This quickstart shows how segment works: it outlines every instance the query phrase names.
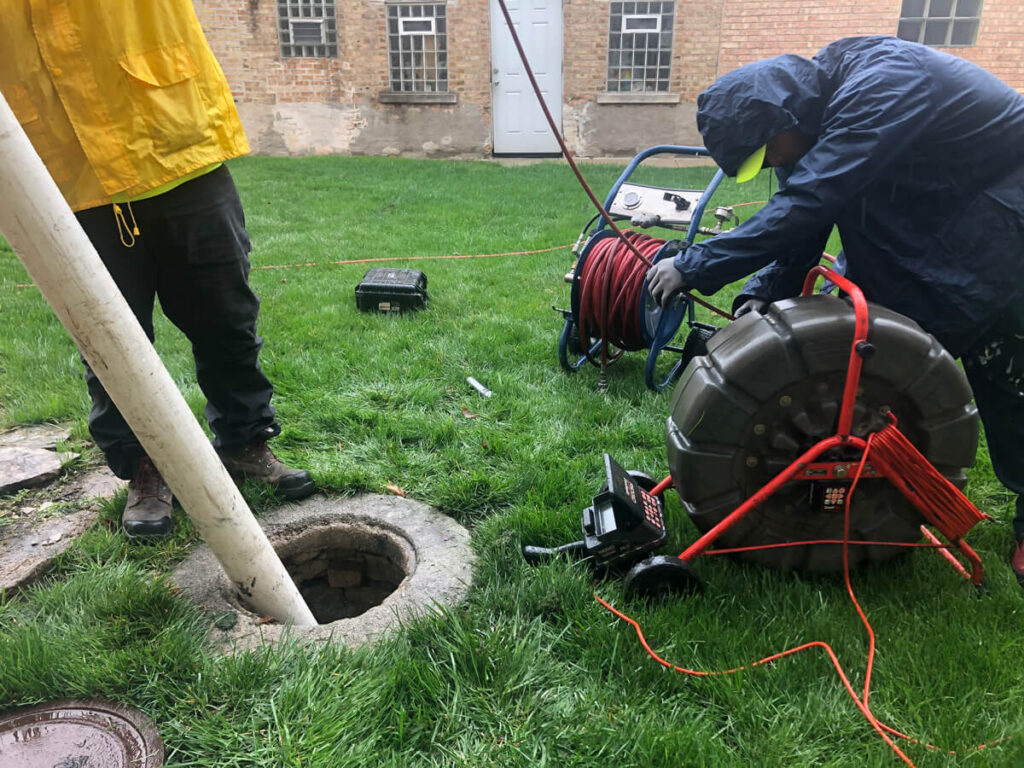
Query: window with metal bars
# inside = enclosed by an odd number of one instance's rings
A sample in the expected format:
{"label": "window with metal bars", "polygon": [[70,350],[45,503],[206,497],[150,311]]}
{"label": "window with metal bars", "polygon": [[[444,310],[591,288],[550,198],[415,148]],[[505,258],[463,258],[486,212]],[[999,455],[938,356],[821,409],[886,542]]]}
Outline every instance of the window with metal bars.
{"label": "window with metal bars", "polygon": [[278,27],[281,56],[285,58],[298,57],[337,57],[337,27],[335,7],[335,0],[277,0]]}
{"label": "window with metal bars", "polygon": [[667,92],[669,88],[674,19],[674,2],[610,2],[607,90],[611,92]]}
{"label": "window with metal bars", "polygon": [[982,0],[903,0],[897,33],[899,38],[925,44],[930,46],[953,47],[975,45],[981,13]]}
{"label": "window with metal bars", "polygon": [[387,22],[390,89],[397,93],[435,93],[448,91],[446,7],[443,3],[402,3],[387,4]]}

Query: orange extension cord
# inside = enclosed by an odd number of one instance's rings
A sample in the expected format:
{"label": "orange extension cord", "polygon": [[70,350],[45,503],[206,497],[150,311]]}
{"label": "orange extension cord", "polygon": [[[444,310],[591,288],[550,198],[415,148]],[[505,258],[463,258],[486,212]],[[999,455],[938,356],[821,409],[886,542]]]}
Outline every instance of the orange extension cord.
{"label": "orange extension cord", "polygon": [[[917,478],[917,486],[906,483],[917,493],[917,497],[909,499],[920,509],[926,505],[932,512],[924,516],[946,535],[963,531],[956,538],[966,533],[977,521],[989,517],[980,513],[912,445],[892,422],[881,431],[870,435],[846,500],[844,524],[843,553],[844,582],[849,596],[868,634],[869,646],[862,695],[858,695],[830,645],[822,641],[812,641],[763,658],[750,664],[722,671],[701,671],[678,666],[660,657],[649,645],[637,621],[615,608],[595,593],[594,598],[613,614],[633,627],[645,651],[658,663],[681,674],[700,677],[726,675],[763,665],[811,648],[821,648],[826,652],[843,685],[858,708],[874,729],[906,765],[917,768],[911,759],[897,746],[892,737],[923,745],[931,750],[941,751],[938,747],[915,739],[879,721],[871,711],[869,701],[872,674],[876,645],[875,634],[853,591],[849,569],[848,552],[849,538],[850,503],[870,453],[874,451],[877,459],[897,471],[906,472],[900,476]],[[980,750],[1006,740],[1001,739],[972,748]],[[947,512],[936,513],[937,506]]]}
{"label": "orange extension cord", "polygon": [[[265,265],[252,267],[252,271],[293,269],[300,268],[386,262],[436,260],[476,259],[538,254],[570,249],[573,245],[568,244],[535,250],[480,254],[454,254],[431,256],[404,256],[369,258],[330,261],[326,262],[310,262],[276,265]],[[36,288],[34,283],[27,284],[17,284],[5,287],[17,289]]]}
{"label": "orange extension cord", "polygon": [[895,415],[889,414],[890,424],[871,437],[877,462],[885,469],[885,473],[931,524],[950,540],[955,541],[964,537],[976,523],[992,517],[982,513],[947,479],[933,467],[898,428]]}

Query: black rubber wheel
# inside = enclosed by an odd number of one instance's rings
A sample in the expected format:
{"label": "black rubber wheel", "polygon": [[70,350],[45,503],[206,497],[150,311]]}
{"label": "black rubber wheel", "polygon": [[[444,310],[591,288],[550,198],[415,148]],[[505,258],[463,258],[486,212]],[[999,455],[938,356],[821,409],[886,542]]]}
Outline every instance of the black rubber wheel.
{"label": "black rubber wheel", "polygon": [[675,556],[659,555],[644,560],[632,567],[625,577],[624,588],[629,597],[660,598],[678,595],[699,593],[703,591],[703,582],[689,563]]}
{"label": "black rubber wheel", "polygon": [[687,364],[695,357],[707,354],[707,344],[711,338],[720,328],[709,324],[698,322],[693,322],[687,335],[681,355],[682,360]]}
{"label": "black rubber wheel", "polygon": [[[835,434],[853,335],[854,314],[849,302],[826,294],[785,300],[771,305],[764,315],[749,312],[708,339],[708,353],[691,361],[675,389],[667,430],[668,463],[676,490],[696,527],[705,533],[821,439]],[[966,483],[964,468],[973,465],[978,439],[978,419],[967,380],[956,361],[912,320],[871,304],[868,340],[877,351],[864,361],[851,432],[861,438],[882,428],[890,411],[898,417],[900,429],[936,468],[961,489]],[[843,509],[824,511],[821,484],[793,480],[716,540],[715,546],[723,548],[843,537]],[[862,479],[851,503],[851,539],[910,543],[920,539],[921,514],[885,479]],[[842,569],[842,545],[821,544],[739,553],[741,559],[779,568],[824,572]],[[880,562],[900,555],[906,548],[887,546],[851,546],[850,564]],[[833,451],[818,460],[859,460],[859,450]]]}
{"label": "black rubber wheel", "polygon": [[567,338],[567,349],[569,353],[577,357],[582,356],[599,341],[591,336],[588,348],[584,349],[579,333],[578,325],[574,322]]}

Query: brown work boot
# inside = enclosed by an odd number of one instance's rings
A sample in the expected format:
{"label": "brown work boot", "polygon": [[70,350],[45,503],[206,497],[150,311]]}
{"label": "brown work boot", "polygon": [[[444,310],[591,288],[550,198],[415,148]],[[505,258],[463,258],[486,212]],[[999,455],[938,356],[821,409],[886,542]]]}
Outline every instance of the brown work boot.
{"label": "brown work boot", "polygon": [[270,485],[281,497],[292,500],[302,499],[312,494],[315,490],[315,483],[307,471],[290,468],[278,459],[264,440],[257,438],[238,450],[220,450],[219,454],[225,467],[236,482],[241,482],[246,479]]}
{"label": "brown work boot", "polygon": [[148,457],[142,456],[136,465],[134,475],[129,484],[128,494],[122,517],[122,526],[128,538],[152,540],[164,538],[170,534],[172,527],[172,494],[159,472]]}
{"label": "brown work boot", "polygon": [[1024,541],[1020,541],[1015,544],[1010,557],[1012,569],[1017,578],[1019,584],[1024,588]]}

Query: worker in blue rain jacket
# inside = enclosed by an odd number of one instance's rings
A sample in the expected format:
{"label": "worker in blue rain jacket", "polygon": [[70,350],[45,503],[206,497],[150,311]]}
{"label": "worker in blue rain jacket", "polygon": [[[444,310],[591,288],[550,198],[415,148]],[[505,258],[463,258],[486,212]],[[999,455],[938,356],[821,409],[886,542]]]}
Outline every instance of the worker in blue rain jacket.
{"label": "worker in blue rain jacket", "polygon": [[811,59],[787,54],[752,63],[722,76],[698,97],[697,124],[709,152],[724,172],[743,183],[764,167],[775,167],[780,189],[761,210],[741,226],[658,263],[649,271],[650,291],[661,304],[685,288],[708,294],[753,273],[733,305],[736,315],[763,310],[767,303],[799,294],[806,272],[817,263],[833,226],[837,226],[844,247],[837,266],[872,300],[913,319],[963,362],[980,413],[995,474],[1017,496],[1012,567],[1024,586],[1024,413],[1024,281],[1020,277],[1024,247],[1024,97],[975,64],[925,46],[886,36],[844,38],[828,45]]}

